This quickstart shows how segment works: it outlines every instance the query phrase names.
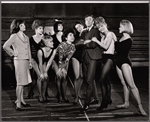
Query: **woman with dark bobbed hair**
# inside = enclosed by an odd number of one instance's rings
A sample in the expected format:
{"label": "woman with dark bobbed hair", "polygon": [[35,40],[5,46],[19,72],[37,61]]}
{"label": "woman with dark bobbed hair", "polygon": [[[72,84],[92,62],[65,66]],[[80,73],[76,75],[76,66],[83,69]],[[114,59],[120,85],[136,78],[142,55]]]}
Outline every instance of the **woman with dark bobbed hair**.
{"label": "woman with dark bobbed hair", "polygon": [[81,22],[77,21],[76,21],[73,26],[73,27],[75,31],[75,41],[73,42],[75,45],[76,49],[75,54],[74,52],[71,62],[72,60],[72,65],[75,78],[74,81],[75,94],[75,98],[73,104],[78,104],[76,103],[80,100],[78,99],[81,98],[80,91],[83,81],[82,66],[82,61],[81,56],[82,58],[82,52],[84,44],[84,40],[85,30],[87,29],[84,29],[84,25]]}
{"label": "woman with dark bobbed hair", "polygon": [[[59,103],[62,103],[62,98],[63,98],[65,102],[69,102],[68,98],[66,96],[67,86],[67,82],[66,78],[68,70],[69,62],[71,58],[75,51],[75,45],[71,43],[75,42],[73,41],[75,40],[74,35],[74,31],[72,29],[68,29],[64,32],[63,37],[65,41],[60,43],[57,49],[58,54],[59,58],[58,65],[58,70],[56,74],[57,76],[57,83],[58,95],[58,99]],[[62,86],[62,91],[61,89]]]}
{"label": "woman with dark bobbed hair", "polygon": [[52,36],[54,43],[54,48],[57,48],[59,44],[63,41],[62,34],[63,36],[63,31],[64,27],[63,26],[63,22],[60,20],[56,20],[56,21],[53,26],[55,34],[53,35]]}
{"label": "woman with dark bobbed hair", "polygon": [[[10,34],[11,34],[9,39],[4,43],[3,48],[8,54],[9,55],[14,58],[15,74],[17,83],[16,92],[17,100],[15,102],[15,109],[19,111],[21,111],[21,104],[24,107],[30,107],[30,104],[26,104],[24,100],[23,95],[24,86],[30,84],[28,83],[32,82],[29,70],[29,68],[32,68],[31,57],[31,52],[29,43],[29,39],[28,36],[25,35],[24,32],[26,29],[25,22],[22,20],[16,19],[12,21],[10,28]],[[12,45],[13,49],[11,47]]]}

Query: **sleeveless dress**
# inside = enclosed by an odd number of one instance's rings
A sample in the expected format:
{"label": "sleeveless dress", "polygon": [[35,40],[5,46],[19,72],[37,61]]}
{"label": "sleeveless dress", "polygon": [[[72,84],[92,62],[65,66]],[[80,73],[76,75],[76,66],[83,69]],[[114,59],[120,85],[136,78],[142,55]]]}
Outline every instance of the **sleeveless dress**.
{"label": "sleeveless dress", "polygon": [[82,53],[84,45],[84,41],[82,41],[80,40],[83,39],[84,40],[85,32],[83,31],[80,37],[76,38],[74,42],[76,50],[72,57],[77,59],[81,64],[82,61]]}
{"label": "sleeveless dress", "polygon": [[37,44],[32,36],[30,39],[30,40],[31,54],[32,58],[38,63],[37,51],[42,47],[40,46],[44,46],[43,45],[41,41],[38,43]]}
{"label": "sleeveless dress", "polygon": [[49,56],[47,57],[44,56],[44,52],[43,49],[38,49],[41,50],[43,54],[42,57],[43,64],[46,63],[47,65],[47,63],[51,57],[53,53],[54,49],[53,48]]}
{"label": "sleeveless dress", "polygon": [[[56,49],[60,43],[56,36],[56,34],[52,35],[54,45],[54,49]],[[54,59],[54,61],[58,64],[59,57],[57,52]],[[63,39],[62,40],[63,42]]]}

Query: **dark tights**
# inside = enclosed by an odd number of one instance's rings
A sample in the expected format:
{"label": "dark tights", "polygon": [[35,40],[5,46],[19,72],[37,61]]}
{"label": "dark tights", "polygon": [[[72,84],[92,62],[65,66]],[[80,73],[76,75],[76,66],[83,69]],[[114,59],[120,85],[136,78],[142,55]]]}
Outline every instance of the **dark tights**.
{"label": "dark tights", "polygon": [[111,84],[109,78],[109,74],[111,70],[113,65],[113,61],[111,59],[107,59],[104,65],[103,65],[100,77],[100,81],[99,81],[101,89],[102,95],[102,104],[103,104],[109,101],[110,99],[111,101]]}

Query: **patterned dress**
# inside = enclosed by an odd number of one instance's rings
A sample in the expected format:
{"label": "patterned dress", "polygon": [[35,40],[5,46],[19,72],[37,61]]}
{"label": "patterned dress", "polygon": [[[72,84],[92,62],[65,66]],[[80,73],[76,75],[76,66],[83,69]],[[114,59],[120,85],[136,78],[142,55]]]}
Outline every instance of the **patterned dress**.
{"label": "patterned dress", "polygon": [[63,68],[67,70],[66,71],[68,70],[69,61],[72,56],[74,53],[76,49],[75,50],[75,45],[73,44],[68,44],[67,42],[63,42],[61,43],[60,43],[57,49],[57,52],[59,56],[59,68]]}

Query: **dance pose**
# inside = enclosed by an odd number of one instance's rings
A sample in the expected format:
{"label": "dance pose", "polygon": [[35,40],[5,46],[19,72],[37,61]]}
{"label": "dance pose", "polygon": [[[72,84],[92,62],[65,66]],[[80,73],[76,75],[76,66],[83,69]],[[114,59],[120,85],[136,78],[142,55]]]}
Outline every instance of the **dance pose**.
{"label": "dance pose", "polygon": [[[17,100],[15,102],[15,109],[19,111],[21,111],[21,105],[25,107],[30,107],[30,104],[26,104],[23,97],[24,86],[30,84],[28,83],[32,82],[30,74],[29,68],[31,69],[32,68],[31,57],[31,53],[29,41],[28,35],[27,37],[24,33],[24,32],[26,29],[25,22],[22,20],[16,19],[12,21],[10,28],[10,33],[11,35],[9,39],[4,43],[3,48],[8,54],[9,55],[14,58],[15,74],[17,83],[16,92]],[[11,47],[12,45],[13,49]]]}
{"label": "dance pose", "polygon": [[75,77],[74,81],[75,97],[75,98],[73,103],[76,104],[77,104],[77,103],[79,99],[79,97],[81,98],[80,90],[83,82],[82,66],[82,59],[81,61],[82,52],[84,44],[84,27],[82,23],[78,22],[77,21],[74,25],[74,30],[76,31],[74,45],[75,43],[76,50],[73,56],[72,57],[72,65]]}
{"label": "dance pose", "polygon": [[53,35],[52,36],[54,44],[54,46],[55,50],[58,46],[63,40],[62,36],[63,34],[63,22],[60,20],[59,20],[55,22],[54,25],[53,24],[55,34]]}
{"label": "dance pose", "polygon": [[[87,84],[86,98],[83,109],[82,109],[83,111],[88,110],[91,100],[92,93],[94,84],[94,80],[96,79],[95,75],[96,76],[97,65],[102,63],[101,58],[102,60],[102,50],[100,46],[98,46],[98,44],[92,41],[89,43],[85,44],[83,51],[82,59],[83,61],[83,71],[85,75],[85,80]],[[92,15],[88,16],[86,16],[85,19],[85,23],[87,27],[88,31],[85,35],[85,41],[87,40],[91,40],[93,36],[94,37],[95,37],[99,40],[101,39],[98,29],[94,27],[94,19]]]}
{"label": "dance pose", "polygon": [[103,110],[105,107],[106,109],[109,103],[111,105],[112,102],[111,97],[111,86],[109,78],[109,74],[113,66],[114,56],[115,45],[115,41],[117,41],[117,38],[113,32],[109,31],[107,27],[107,23],[106,23],[104,18],[102,17],[97,17],[95,20],[96,27],[98,28],[101,34],[101,41],[97,40],[97,38],[95,37],[92,38],[92,41],[96,42],[98,45],[104,49],[103,54],[103,64],[104,64],[102,68],[99,81],[101,89],[102,97],[102,99],[101,104],[99,108],[96,109],[98,110]]}
{"label": "dance pose", "polygon": [[53,38],[49,35],[45,34],[43,39],[42,40],[45,46],[39,49],[37,53],[38,61],[38,63],[39,61],[38,66],[40,70],[40,81],[38,85],[39,89],[39,98],[40,102],[42,100],[43,102],[47,102],[48,101],[47,98],[47,87],[49,79],[48,72],[49,69],[52,64],[52,62],[54,58],[56,53],[56,49],[53,49],[54,45],[53,47]]}
{"label": "dance pose", "polygon": [[[30,43],[32,59],[32,63],[33,69],[31,71],[32,82],[30,87],[29,92],[26,98],[28,99],[33,98],[34,93],[33,91],[34,89],[36,84],[38,85],[36,86],[40,86],[39,85],[40,83],[41,82],[39,78],[40,78],[40,73],[38,65],[37,51],[43,46],[43,42],[41,41],[43,37],[43,23],[39,20],[34,20],[32,24],[32,30],[34,30],[35,34],[36,35],[33,35],[30,39]],[[43,102],[43,100],[41,99],[38,101]],[[38,87],[38,90],[39,92],[39,87]]]}
{"label": "dance pose", "polygon": [[[57,20],[57,22],[56,20],[53,26],[55,34],[53,35],[52,36],[54,44],[54,49],[57,49],[58,45],[63,41],[63,36],[62,38],[63,34],[63,30],[64,26],[63,28],[63,22],[61,20]],[[54,70],[54,71],[56,74],[56,78],[55,78],[57,90],[58,91],[57,94],[57,98],[59,103],[63,102],[62,101],[62,98],[60,101],[59,95],[59,91],[60,83],[58,79],[57,81],[57,75],[59,58],[58,52],[57,52],[55,57],[53,61],[53,66],[52,66]]]}
{"label": "dance pose", "polygon": [[68,98],[66,96],[67,86],[67,82],[66,78],[69,64],[69,62],[71,58],[75,51],[75,45],[71,43],[75,42],[73,41],[75,40],[74,35],[74,31],[72,29],[68,29],[64,32],[63,36],[66,41],[63,42],[59,44],[58,48],[57,49],[58,54],[59,58],[58,70],[56,74],[57,78],[57,82],[58,94],[58,102],[61,103],[62,103],[62,98],[63,98],[65,102],[69,102]]}
{"label": "dance pose", "polygon": [[134,82],[132,71],[130,58],[129,57],[129,51],[131,48],[133,40],[132,39],[130,35],[133,34],[133,27],[131,22],[127,20],[123,20],[120,22],[119,33],[122,33],[123,35],[118,42],[115,43],[115,48],[117,53],[116,66],[117,73],[120,79],[123,86],[124,96],[124,100],[125,100],[123,104],[115,106],[118,108],[128,108],[129,106],[129,89],[130,89],[138,104],[138,109],[142,116],[147,116],[147,114],[144,110],[142,106],[140,97],[139,92]]}
{"label": "dance pose", "polygon": [[[74,83],[75,91],[75,98],[73,103],[76,104],[77,104],[77,103],[80,97],[81,98],[82,98],[81,95],[80,91],[83,81],[82,65],[82,52],[84,45],[85,34],[87,30],[82,23],[77,21],[74,25],[74,30],[76,31],[74,45],[75,43],[76,50],[73,56],[72,57],[72,65],[75,77]],[[93,99],[92,99],[90,103],[92,104],[97,103],[98,103],[98,96],[96,84],[94,83]],[[95,83],[95,80],[94,81]]]}

